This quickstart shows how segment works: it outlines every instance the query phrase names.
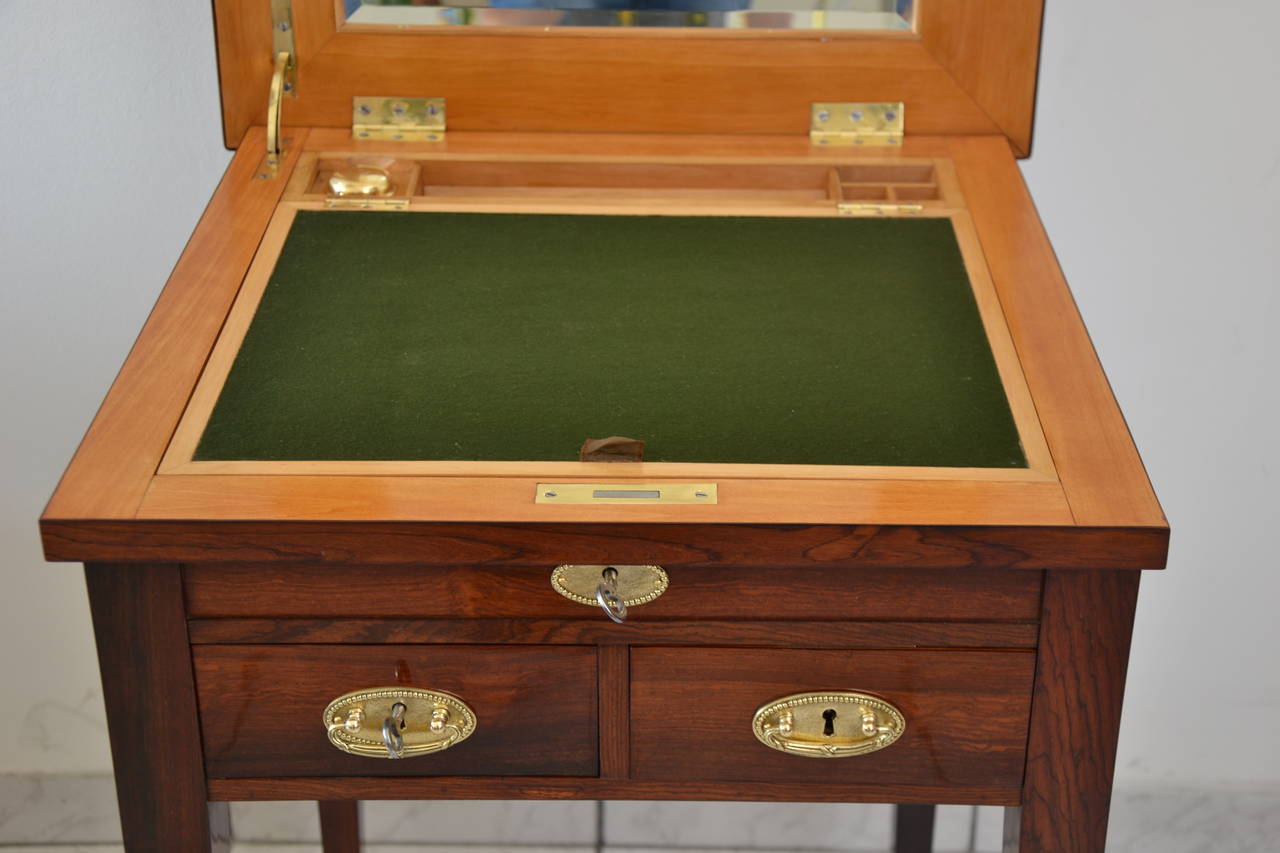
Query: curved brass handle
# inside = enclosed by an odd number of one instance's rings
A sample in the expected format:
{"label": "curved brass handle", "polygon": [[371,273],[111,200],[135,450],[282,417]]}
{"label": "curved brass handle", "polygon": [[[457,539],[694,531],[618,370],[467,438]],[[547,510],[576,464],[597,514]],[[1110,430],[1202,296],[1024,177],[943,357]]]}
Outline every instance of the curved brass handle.
{"label": "curved brass handle", "polygon": [[280,163],[283,152],[281,135],[282,113],[282,99],[285,89],[285,78],[290,62],[290,54],[284,51],[276,53],[269,95],[267,126],[267,147],[266,164],[273,177]]}
{"label": "curved brass handle", "polygon": [[470,737],[477,725],[477,719],[471,708],[458,697],[439,691],[400,687],[383,687],[352,692],[334,699],[325,709],[323,717],[330,743],[345,752],[374,758],[407,758],[443,751]]}
{"label": "curved brass handle", "polygon": [[758,740],[771,748],[795,755],[820,758],[843,758],[870,753],[887,747],[902,735],[906,727],[905,717],[897,708],[883,699],[863,693],[844,691],[828,691],[794,694],[777,699],[759,708],[753,717],[753,731]]}

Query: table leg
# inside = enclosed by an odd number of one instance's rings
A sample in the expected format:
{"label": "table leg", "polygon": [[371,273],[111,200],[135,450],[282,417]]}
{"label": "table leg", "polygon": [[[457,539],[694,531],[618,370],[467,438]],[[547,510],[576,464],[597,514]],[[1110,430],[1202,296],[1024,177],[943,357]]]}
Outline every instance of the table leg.
{"label": "table leg", "polygon": [[910,804],[900,804],[895,807],[895,829],[893,853],[933,853],[933,837],[936,807],[932,805]]}
{"label": "table leg", "polygon": [[202,750],[182,588],[180,567],[172,564],[86,564],[85,572],[97,645],[125,849],[130,853],[209,853],[212,849],[210,814],[206,791]]}
{"label": "table leg", "polygon": [[323,853],[360,853],[359,820],[359,801],[320,801],[318,804],[320,816],[321,837]]}
{"label": "table leg", "polygon": [[1019,808],[1006,810],[1004,851],[1010,853],[1101,853],[1105,846],[1121,708],[1140,573],[1136,571],[1082,571],[1056,570],[1047,572],[1041,612],[1039,649],[1030,723],[1027,764]]}

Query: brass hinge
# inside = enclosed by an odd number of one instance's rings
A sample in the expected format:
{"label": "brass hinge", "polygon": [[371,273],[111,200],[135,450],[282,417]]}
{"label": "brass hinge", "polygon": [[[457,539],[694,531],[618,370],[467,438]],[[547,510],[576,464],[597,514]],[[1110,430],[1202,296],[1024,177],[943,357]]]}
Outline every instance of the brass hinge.
{"label": "brass hinge", "polygon": [[908,203],[843,202],[837,204],[837,211],[843,215],[879,216],[914,215],[921,213],[924,209],[924,205]]}
{"label": "brass hinge", "polygon": [[409,205],[409,198],[390,198],[347,196],[337,196],[331,195],[326,197],[325,204],[326,208],[341,209],[378,210],[407,210]]}
{"label": "brass hinge", "polygon": [[297,54],[294,35],[292,16],[291,0],[271,0],[272,26],[272,50],[275,57],[284,52],[288,56],[283,80],[282,91],[291,97],[297,97],[296,60]]}
{"label": "brass hinge", "polygon": [[353,138],[360,139],[409,141],[442,141],[445,137],[446,125],[445,98],[353,97]]}
{"label": "brass hinge", "polygon": [[296,52],[292,21],[291,0],[271,0],[272,27],[273,69],[268,98],[266,155],[258,172],[258,178],[270,179],[276,177],[283,154],[283,140],[281,135],[283,96],[297,97],[296,63]]}
{"label": "brass hinge", "polygon": [[810,138],[811,144],[831,146],[886,146],[901,145],[904,133],[904,103],[826,103],[811,103]]}

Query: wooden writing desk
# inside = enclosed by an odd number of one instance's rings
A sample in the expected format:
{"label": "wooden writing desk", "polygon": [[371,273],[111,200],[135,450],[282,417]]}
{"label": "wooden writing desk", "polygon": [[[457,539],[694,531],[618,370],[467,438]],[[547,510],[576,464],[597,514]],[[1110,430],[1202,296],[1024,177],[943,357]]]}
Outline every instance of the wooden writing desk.
{"label": "wooden writing desk", "polygon": [[[85,562],[128,850],[205,850],[224,833],[226,800],[319,799],[331,849],[351,849],[353,801],[404,798],[627,798],[990,804],[1009,806],[1008,845],[1024,851],[1102,851],[1138,571],[1164,567],[1168,530],[1022,182],[1006,135],[979,131],[911,134],[896,150],[816,149],[803,135],[692,135],[451,131],[447,143],[357,141],[341,128],[292,127],[276,174],[263,178],[264,129],[252,126],[41,523],[49,559]],[[905,464],[900,460],[719,461],[653,444],[661,462],[589,463],[557,458],[320,456],[200,451],[207,424],[233,380],[242,382],[242,417],[270,416],[283,404],[235,367],[300,216],[325,217],[332,173],[377,162],[404,193],[407,218],[441,212],[837,219],[878,214],[947,221],[998,390],[1021,453],[1004,463]],[[384,712],[325,709],[344,694],[377,688],[439,691],[437,729],[457,741],[446,749],[397,761],[342,751],[342,730],[375,735]],[[633,606],[624,625],[552,588],[552,571],[562,564],[663,568],[667,585],[659,598]],[[710,492],[689,502],[556,502],[563,485]],[[821,733],[802,732],[804,709],[834,711],[838,691],[861,695]],[[907,377],[842,406],[873,408],[913,382]],[[792,705],[796,724],[763,706],[811,692],[818,706]],[[403,738],[423,744],[430,720],[414,706]],[[859,754],[825,759],[769,747],[822,746]],[[838,208],[868,198],[911,204],[891,212]],[[479,398],[498,403],[518,389],[491,377]],[[227,98],[229,126],[249,121],[234,91]],[[650,370],[664,370],[671,352],[642,353]],[[339,437],[359,439],[369,418],[342,426]],[[306,360],[311,354],[269,349],[267,359]],[[244,44],[222,44],[222,62],[234,64]],[[883,46],[886,55],[918,48],[908,39]],[[948,114],[929,100],[925,124]],[[298,111],[314,118],[327,102],[313,101]],[[432,286],[429,260],[413,286]],[[963,430],[968,419],[945,420],[939,430]],[[345,417],[341,404],[314,417]]]}

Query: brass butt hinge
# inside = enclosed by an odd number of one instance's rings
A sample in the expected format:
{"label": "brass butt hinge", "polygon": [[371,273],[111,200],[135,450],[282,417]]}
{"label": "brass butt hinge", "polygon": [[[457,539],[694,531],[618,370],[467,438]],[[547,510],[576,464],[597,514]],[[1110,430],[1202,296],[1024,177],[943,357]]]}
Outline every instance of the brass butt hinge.
{"label": "brass butt hinge", "polygon": [[297,97],[297,72],[296,51],[292,19],[291,0],[271,0],[272,24],[272,44],[274,63],[268,101],[267,130],[267,150],[263,165],[259,172],[260,178],[274,178],[277,174],[283,153],[283,140],[281,136],[281,123],[282,103],[284,96]]}
{"label": "brass butt hinge", "polygon": [[811,144],[826,146],[897,146],[902,144],[904,132],[904,103],[841,103],[825,102],[811,104],[810,129],[809,133]]}
{"label": "brass butt hinge", "polygon": [[908,203],[842,202],[837,204],[837,210],[841,215],[860,216],[891,216],[914,215],[920,214],[924,209],[924,205]]}
{"label": "brass butt hinge", "polygon": [[435,142],[444,140],[446,129],[445,98],[353,97],[352,138],[364,140],[425,141]]}

